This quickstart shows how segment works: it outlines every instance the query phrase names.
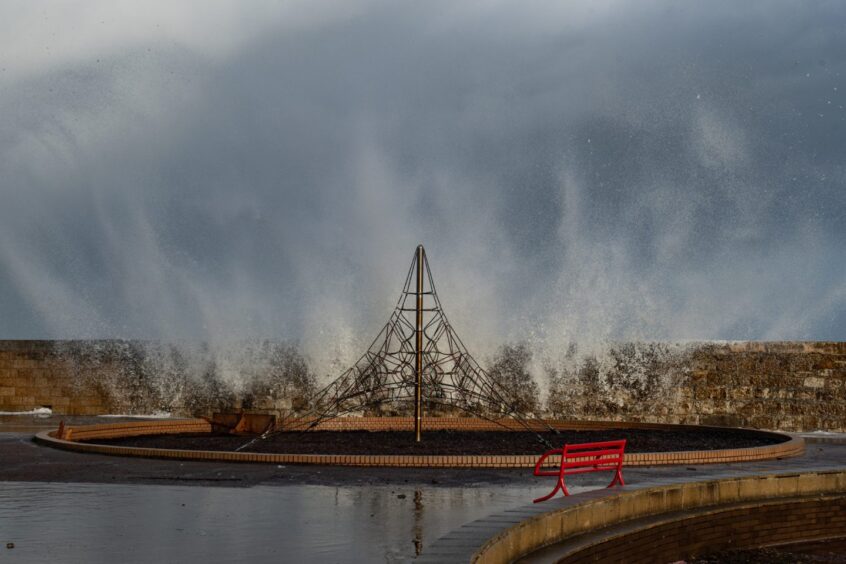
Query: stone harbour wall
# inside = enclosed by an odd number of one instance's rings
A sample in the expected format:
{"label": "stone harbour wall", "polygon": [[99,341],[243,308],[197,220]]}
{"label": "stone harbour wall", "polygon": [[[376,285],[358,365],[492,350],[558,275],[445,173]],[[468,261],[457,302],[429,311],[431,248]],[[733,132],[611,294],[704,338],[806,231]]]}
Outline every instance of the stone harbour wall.
{"label": "stone harbour wall", "polygon": [[705,347],[693,352],[689,378],[681,394],[686,401],[680,401],[679,406],[699,423],[737,425],[771,429],[846,431],[846,343],[743,343]]}
{"label": "stone harbour wall", "polygon": [[[736,342],[728,343],[702,343],[667,349],[660,344],[632,345],[640,351],[637,355],[619,356],[603,368],[586,363],[567,374],[558,374],[549,387],[545,416],[561,419],[582,419],[741,426],[786,431],[846,431],[846,342]],[[48,406],[55,414],[88,415],[111,413],[148,413],[165,409],[177,415],[196,415],[226,408],[226,401],[232,401],[232,392],[218,392],[216,382],[201,375],[196,382],[186,382],[137,365],[137,355],[126,353],[142,345],[123,342],[0,341],[0,412],[22,412]],[[219,403],[196,401],[200,394],[221,399]],[[664,351],[659,354],[640,354],[644,348]],[[92,354],[91,349],[112,351]]]}
{"label": "stone harbour wall", "polygon": [[[736,342],[732,343],[702,343],[650,356],[635,368],[625,363],[606,368],[600,377],[590,371],[580,370],[551,390],[549,404],[555,416],[579,419],[591,417],[608,420],[736,426],[788,431],[846,431],[846,342]],[[638,372],[638,378],[631,378],[632,372]]]}
{"label": "stone harbour wall", "polygon": [[77,415],[95,415],[112,413],[113,403],[104,391],[78,378],[71,362],[57,352],[53,342],[46,341],[0,341],[0,412],[24,412],[46,407],[58,414]]}

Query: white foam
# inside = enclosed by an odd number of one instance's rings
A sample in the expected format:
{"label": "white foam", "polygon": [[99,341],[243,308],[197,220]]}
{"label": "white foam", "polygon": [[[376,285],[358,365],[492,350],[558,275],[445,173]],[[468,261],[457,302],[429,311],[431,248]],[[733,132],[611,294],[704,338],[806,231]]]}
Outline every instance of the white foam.
{"label": "white foam", "polygon": [[166,412],[155,412],[151,414],[108,414],[98,415],[98,417],[109,418],[126,418],[149,419],[167,419],[172,418],[172,413]]}
{"label": "white foam", "polygon": [[842,432],[834,432],[822,430],[814,430],[816,431],[802,432],[798,433],[798,435],[811,437],[816,436],[834,437],[841,438],[846,438],[846,433]]}
{"label": "white foam", "polygon": [[39,415],[48,416],[52,414],[52,409],[45,407],[41,407],[28,411],[0,411],[0,415]]}

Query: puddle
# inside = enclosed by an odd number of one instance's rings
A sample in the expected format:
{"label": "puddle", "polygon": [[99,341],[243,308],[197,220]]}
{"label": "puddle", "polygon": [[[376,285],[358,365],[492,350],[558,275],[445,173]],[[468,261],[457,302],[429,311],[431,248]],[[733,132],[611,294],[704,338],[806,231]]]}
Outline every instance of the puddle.
{"label": "puddle", "polygon": [[[0,482],[0,562],[62,562],[70,563],[227,562],[253,560],[263,562],[407,562],[442,535],[464,523],[501,510],[523,505],[549,491],[549,486],[497,486],[446,488],[395,487],[259,486],[248,488]],[[14,548],[7,550],[6,543],[14,543]]]}

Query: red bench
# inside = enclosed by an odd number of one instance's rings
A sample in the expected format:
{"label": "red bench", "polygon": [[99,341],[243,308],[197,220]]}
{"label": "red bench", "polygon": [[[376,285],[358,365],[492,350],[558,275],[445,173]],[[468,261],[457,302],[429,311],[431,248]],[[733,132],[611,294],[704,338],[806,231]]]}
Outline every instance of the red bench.
{"label": "red bench", "polygon": [[[564,480],[565,475],[602,471],[614,471],[615,475],[608,487],[612,487],[616,484],[625,485],[622,475],[622,469],[626,440],[576,444],[566,444],[561,448],[551,450],[543,454],[536,464],[534,471],[534,476],[558,476],[557,485],[549,495],[533,500],[537,503],[552,498],[558,490],[562,490],[565,496],[570,495]],[[553,470],[540,470],[548,456],[561,454],[560,468]]]}

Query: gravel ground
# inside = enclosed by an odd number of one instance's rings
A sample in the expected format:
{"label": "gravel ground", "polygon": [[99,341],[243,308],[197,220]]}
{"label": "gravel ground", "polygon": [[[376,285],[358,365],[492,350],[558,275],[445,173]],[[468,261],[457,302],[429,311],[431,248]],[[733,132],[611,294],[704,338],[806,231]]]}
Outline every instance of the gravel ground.
{"label": "gravel ground", "polygon": [[689,561],[689,564],[800,564],[811,563],[842,564],[846,563],[846,541],[840,540],[831,542],[807,543],[791,548],[767,548],[727,551],[713,554]]}

